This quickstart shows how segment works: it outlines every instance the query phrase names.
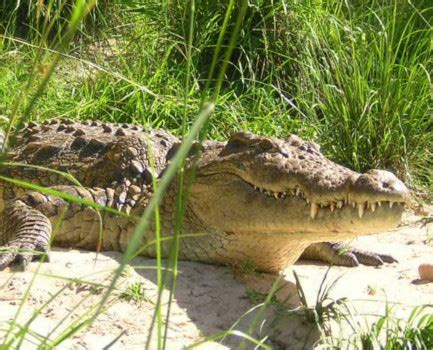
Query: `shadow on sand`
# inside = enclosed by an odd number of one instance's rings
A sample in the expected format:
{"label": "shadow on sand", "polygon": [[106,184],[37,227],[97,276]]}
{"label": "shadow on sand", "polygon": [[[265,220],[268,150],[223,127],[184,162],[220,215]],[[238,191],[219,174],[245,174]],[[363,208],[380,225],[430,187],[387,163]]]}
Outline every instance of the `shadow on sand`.
{"label": "shadow on sand", "polygon": [[[190,321],[194,323],[204,337],[212,336],[229,329],[235,325],[234,329],[247,333],[252,324],[255,317],[262,309],[258,307],[252,310],[257,305],[263,302],[266,295],[271,288],[277,276],[268,274],[255,274],[248,276],[237,276],[227,267],[184,261],[179,261],[179,276],[177,280],[174,301],[180,309],[185,310]],[[301,305],[296,290],[296,286],[290,282],[282,280],[275,298],[256,321],[254,329],[250,334],[258,339],[268,336],[267,344],[276,349],[311,349],[313,345],[319,338],[319,333],[315,325],[304,321],[301,313],[288,312]],[[140,257],[133,260],[131,264],[140,276],[156,285],[157,281],[156,271],[148,268],[156,265],[155,260]],[[236,348],[242,339],[237,336],[231,336],[224,339],[222,343],[230,348]],[[109,255],[116,260],[117,253]]]}

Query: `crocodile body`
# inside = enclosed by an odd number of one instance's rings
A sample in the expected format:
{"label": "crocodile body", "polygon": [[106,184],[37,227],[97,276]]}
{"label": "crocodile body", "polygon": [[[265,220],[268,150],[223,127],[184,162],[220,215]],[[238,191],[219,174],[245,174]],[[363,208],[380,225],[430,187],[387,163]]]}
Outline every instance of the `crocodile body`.
{"label": "crocodile body", "polygon": [[[405,205],[409,200],[409,192],[402,182],[389,172],[376,170],[361,174],[332,162],[322,155],[317,145],[291,135],[285,140],[258,136],[243,132],[232,135],[228,142],[204,141],[196,158],[193,153],[186,161],[186,174],[190,170],[194,158],[195,175],[191,184],[182,225],[182,234],[189,236],[180,240],[179,259],[235,265],[249,259],[258,270],[275,272],[296,261],[306,248],[308,255],[332,262],[350,265],[354,257],[351,252],[340,256],[334,252],[340,248],[337,244],[317,242],[346,240],[361,235],[374,233],[395,227],[399,222]],[[43,124],[31,123],[20,131],[13,147],[8,150],[6,158],[9,163],[2,171],[3,176],[23,180],[92,201],[128,214],[120,216],[104,211],[101,222],[98,212],[83,204],[71,203],[58,197],[24,189],[7,181],[0,183],[0,245],[8,249],[0,257],[0,270],[17,259],[27,263],[33,255],[19,250],[49,251],[50,238],[58,246],[96,249],[102,222],[102,250],[124,250],[130,240],[137,218],[142,214],[153,192],[153,179],[162,175],[181,142],[178,138],[163,130],[145,130],[137,125],[94,122],[76,122],[69,120],[51,120]],[[160,207],[162,235],[172,236],[176,210],[176,196],[178,181],[174,180],[164,197]],[[154,223],[143,236],[143,254],[153,257],[156,253],[154,245],[148,243],[154,240]],[[40,167],[69,172],[82,186],[72,185],[69,179]],[[170,240],[166,240],[162,247],[165,257],[170,253]],[[370,256],[360,254],[367,264]],[[39,167],[19,166],[15,163],[40,166]],[[380,255],[377,259],[392,260]]]}

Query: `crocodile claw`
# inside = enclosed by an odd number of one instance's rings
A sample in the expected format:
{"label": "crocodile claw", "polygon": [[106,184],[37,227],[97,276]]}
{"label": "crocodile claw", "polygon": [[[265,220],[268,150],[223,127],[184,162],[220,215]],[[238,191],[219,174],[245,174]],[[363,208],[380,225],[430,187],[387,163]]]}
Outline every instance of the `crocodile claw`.
{"label": "crocodile claw", "polygon": [[324,242],[312,244],[303,253],[302,258],[321,261],[331,265],[351,267],[356,267],[361,264],[369,266],[380,266],[386,263],[391,263],[398,262],[395,258],[390,255],[377,253],[351,248],[344,243],[340,242],[336,243]]}
{"label": "crocodile claw", "polygon": [[15,262],[18,263],[19,269],[21,271],[26,271],[28,266],[31,261],[38,260],[44,262],[50,262],[50,250],[48,246],[36,246],[32,244],[11,244],[7,246],[0,247],[0,271],[3,270],[11,264]]}
{"label": "crocodile claw", "polygon": [[[398,262],[398,260],[393,257],[393,256],[385,254],[381,254],[357,249],[353,249],[349,248],[349,250],[350,254],[354,256],[358,262],[358,263],[369,266],[380,266],[384,264],[385,263],[391,263]],[[349,265],[342,265],[345,266],[351,266]]]}

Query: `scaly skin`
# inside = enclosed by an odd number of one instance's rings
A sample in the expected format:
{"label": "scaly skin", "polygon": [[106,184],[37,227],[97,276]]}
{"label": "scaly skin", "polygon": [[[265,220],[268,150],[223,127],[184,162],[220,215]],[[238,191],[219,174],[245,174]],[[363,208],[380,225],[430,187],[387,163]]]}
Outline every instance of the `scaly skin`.
{"label": "scaly skin", "polygon": [[[182,228],[184,234],[201,234],[181,240],[179,258],[210,263],[237,265],[248,259],[261,271],[276,272],[297,260],[307,246],[306,255],[332,263],[353,266],[359,262],[374,265],[386,261],[392,262],[391,257],[350,250],[340,256],[341,244],[318,242],[338,241],[393,228],[399,223],[405,205],[410,199],[409,190],[390,172],[375,170],[360,174],[334,163],[323,156],[316,145],[292,135],[285,140],[258,136],[248,133],[237,133],[227,143],[207,141],[203,144],[191,186]],[[136,217],[143,212],[152,194],[152,176],[160,177],[180,143],[179,139],[162,130],[144,130],[140,127],[126,124],[62,121],[52,120],[42,125],[31,123],[19,133],[16,144],[7,154],[8,161],[42,166],[71,173],[85,187],[71,186],[65,178],[45,170],[26,167],[9,166],[2,172],[6,176],[21,179],[75,195],[127,213],[130,217],[119,217],[107,212],[102,215],[102,250],[124,250],[133,232]],[[6,247],[8,251],[0,255],[0,270],[16,259],[21,260],[25,266],[32,257],[32,253],[19,250],[48,250],[51,237],[56,245],[89,249],[95,249],[98,244],[100,219],[96,212],[88,207],[32,191],[25,191],[8,183],[2,183],[0,187],[0,203],[4,208],[0,218],[0,246]],[[176,208],[175,201],[177,180],[173,182],[163,199],[160,210],[163,235],[171,236]],[[142,245],[154,239],[152,226],[144,235]],[[155,247],[151,245],[142,252],[148,256],[155,256]],[[163,247],[164,256],[169,254],[170,242],[166,241]],[[187,160],[186,174],[190,169],[193,157]],[[58,228],[52,237],[52,227]]]}

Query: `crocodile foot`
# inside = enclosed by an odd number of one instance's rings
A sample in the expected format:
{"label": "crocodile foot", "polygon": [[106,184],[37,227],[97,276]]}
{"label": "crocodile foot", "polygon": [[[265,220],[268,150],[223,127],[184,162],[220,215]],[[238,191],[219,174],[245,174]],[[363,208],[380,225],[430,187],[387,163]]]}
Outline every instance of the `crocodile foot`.
{"label": "crocodile foot", "polygon": [[0,248],[0,271],[4,269],[12,263],[16,262],[22,271],[26,270],[28,265],[30,261],[38,260],[46,262],[50,262],[50,256],[49,254],[50,250],[48,246],[44,246],[42,245],[38,246],[34,244],[28,243],[21,243],[17,242],[1,247]]}
{"label": "crocodile foot", "polygon": [[371,266],[379,266],[385,263],[391,263],[398,262],[395,258],[390,255],[377,253],[351,248],[346,243],[342,242],[333,243],[329,242],[322,242],[313,244],[307,247],[300,258],[312,260],[318,260],[333,265],[352,267],[356,267],[360,264]]}
{"label": "crocodile foot", "polygon": [[34,259],[41,258],[45,261],[49,261],[49,245],[51,230],[51,225],[49,220],[43,214],[27,205],[20,200],[12,201],[1,215],[0,219],[2,235],[0,231],[1,244],[0,249],[0,271],[4,269],[14,262],[18,262],[22,270],[25,270],[30,262]]}

